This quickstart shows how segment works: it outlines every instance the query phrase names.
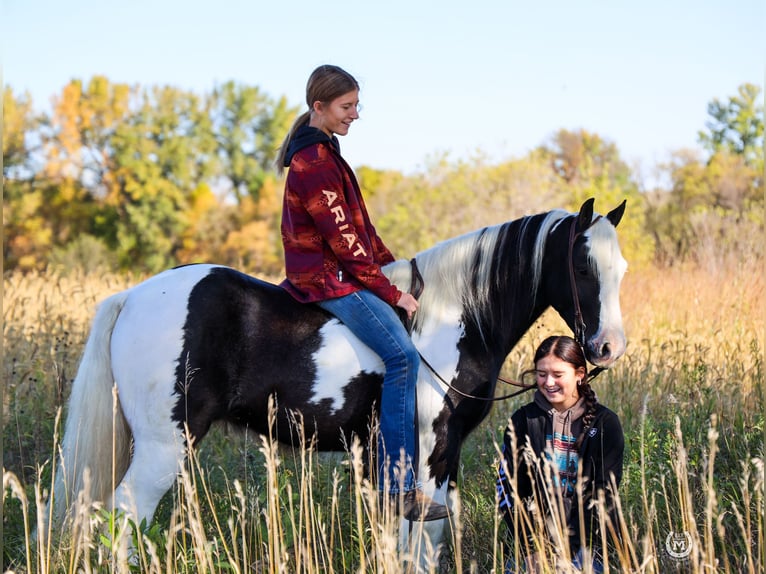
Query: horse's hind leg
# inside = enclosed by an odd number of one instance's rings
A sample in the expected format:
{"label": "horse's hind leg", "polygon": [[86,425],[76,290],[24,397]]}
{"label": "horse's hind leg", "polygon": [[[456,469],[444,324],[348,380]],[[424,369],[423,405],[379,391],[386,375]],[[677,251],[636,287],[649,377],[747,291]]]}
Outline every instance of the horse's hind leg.
{"label": "horse's hind leg", "polygon": [[177,422],[173,420],[173,411],[179,398],[176,392],[176,371],[179,354],[179,341],[183,341],[183,328],[186,298],[174,295],[168,282],[154,281],[133,292],[125,306],[112,334],[111,349],[113,374],[118,387],[119,398],[125,418],[132,432],[134,448],[131,464],[114,494],[114,505],[135,518],[138,525],[144,520],[150,521],[159,501],[172,485],[183,465],[186,445],[182,431]]}
{"label": "horse's hind leg", "polygon": [[134,452],[130,466],[114,494],[114,507],[122,510],[135,519],[137,526],[145,519],[147,524],[151,521],[159,501],[172,486],[184,464],[186,447],[182,436],[178,433],[174,440],[169,441],[146,437],[134,437]]}

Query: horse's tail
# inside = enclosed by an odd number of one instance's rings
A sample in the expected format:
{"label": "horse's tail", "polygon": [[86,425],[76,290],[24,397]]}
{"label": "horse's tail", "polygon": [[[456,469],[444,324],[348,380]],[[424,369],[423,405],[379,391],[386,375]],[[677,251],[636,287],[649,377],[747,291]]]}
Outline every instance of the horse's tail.
{"label": "horse's tail", "polygon": [[114,384],[110,348],[112,332],[130,291],[126,290],[104,300],[99,306],[80,363],[72,388],[66,422],[60,450],[61,457],[56,473],[53,493],[51,515],[54,524],[60,524],[79,499],[86,503],[99,501],[108,502],[114,489],[124,476],[130,461],[130,445],[132,436],[113,388]]}

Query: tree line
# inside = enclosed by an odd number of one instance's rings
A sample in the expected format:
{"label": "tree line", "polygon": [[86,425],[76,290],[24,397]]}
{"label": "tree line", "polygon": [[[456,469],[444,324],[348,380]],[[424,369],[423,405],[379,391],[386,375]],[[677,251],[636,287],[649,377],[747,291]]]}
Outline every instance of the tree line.
{"label": "tree line", "polygon": [[[283,265],[279,231],[282,185],[272,166],[276,151],[298,111],[283,97],[272,97],[259,87],[227,82],[202,95],[169,86],[128,86],[96,75],[87,82],[73,80],[52,98],[51,110],[38,112],[29,95],[3,89],[3,254],[6,270],[65,269],[119,269],[153,273],[173,265],[201,261],[229,264],[253,273],[280,274]],[[713,99],[708,106],[708,122],[698,131],[699,150],[678,150],[658,170],[659,186],[643,190],[638,174],[621,158],[617,145],[587,130],[561,130],[523,157],[492,164],[480,155],[456,162],[444,155],[431,158],[423,171],[413,175],[361,166],[356,171],[380,233],[397,256],[406,257],[443,239],[490,224],[557,207],[575,210],[585,198],[595,196],[602,211],[627,198],[630,213],[621,226],[622,248],[631,264],[677,265],[688,261],[719,265],[742,257],[743,252],[763,257],[763,106],[758,85],[743,84],[726,100]]]}

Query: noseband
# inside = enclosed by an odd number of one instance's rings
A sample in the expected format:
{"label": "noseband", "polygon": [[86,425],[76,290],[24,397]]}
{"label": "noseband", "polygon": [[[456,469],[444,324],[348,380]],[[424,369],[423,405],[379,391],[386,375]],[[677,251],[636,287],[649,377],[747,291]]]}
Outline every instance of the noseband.
{"label": "noseband", "polygon": [[[581,348],[585,349],[585,336],[586,326],[583,317],[576,285],[573,257],[573,251],[576,240],[600,219],[602,215],[598,215],[590,224],[580,231],[576,231],[578,216],[574,217],[569,229],[568,254],[568,269],[574,309],[574,338]],[[456,393],[466,398],[490,402],[494,402],[509,399],[538,386],[534,384],[525,384],[519,381],[507,380],[498,376],[496,381],[520,388],[520,390],[505,395],[493,397],[483,397],[464,392],[447,382],[425,358],[419,353],[422,362],[434,375],[440,382]],[[417,300],[422,293],[424,286],[424,281],[417,266],[416,258],[410,260],[412,272],[410,292]],[[588,383],[606,368],[597,366],[588,373],[586,378]],[[408,331],[411,331],[411,319],[407,318],[405,313],[403,320]]]}

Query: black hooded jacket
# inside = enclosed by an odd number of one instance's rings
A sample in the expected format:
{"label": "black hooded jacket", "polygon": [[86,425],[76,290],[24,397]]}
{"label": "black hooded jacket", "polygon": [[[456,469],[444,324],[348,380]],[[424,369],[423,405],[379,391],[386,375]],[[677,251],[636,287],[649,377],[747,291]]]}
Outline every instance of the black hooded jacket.
{"label": "black hooded jacket", "polygon": [[[578,452],[582,481],[582,504],[574,499],[567,519],[570,549],[573,554],[579,549],[583,539],[587,546],[600,546],[599,520],[597,510],[590,505],[599,490],[604,492],[608,517],[619,534],[612,479],[618,487],[622,477],[624,449],[624,434],[618,417],[613,411],[599,404],[596,408],[595,417],[583,440]],[[532,502],[549,516],[548,498],[545,494],[545,478],[540,471],[546,465],[530,464],[523,453],[527,444],[540,461],[545,457],[546,435],[551,433],[552,424],[551,416],[533,401],[518,410],[511,417],[511,424],[504,433],[503,455],[508,474],[501,464],[498,473],[498,492],[500,510],[512,534],[516,527],[529,543],[532,539],[532,533],[527,530],[528,524],[522,519],[514,520],[515,508],[511,482],[515,480],[518,497],[528,505]],[[584,531],[581,538],[579,509],[582,505]],[[516,437],[515,450],[512,440],[513,432]]]}

